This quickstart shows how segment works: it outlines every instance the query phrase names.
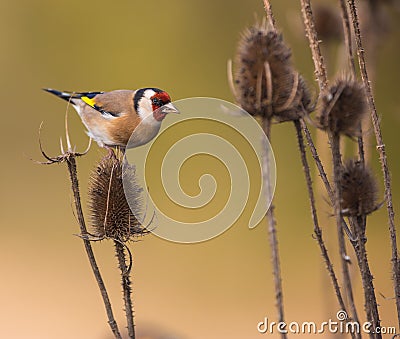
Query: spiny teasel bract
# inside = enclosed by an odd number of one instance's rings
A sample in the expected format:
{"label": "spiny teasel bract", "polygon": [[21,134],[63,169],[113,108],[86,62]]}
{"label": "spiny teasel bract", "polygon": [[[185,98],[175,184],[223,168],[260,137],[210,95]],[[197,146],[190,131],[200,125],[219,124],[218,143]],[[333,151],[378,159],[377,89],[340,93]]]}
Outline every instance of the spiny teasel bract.
{"label": "spiny teasel bract", "polygon": [[[89,208],[91,215],[91,232],[94,236],[110,238],[125,242],[129,240],[134,236],[143,235],[146,231],[132,212],[129,205],[138,207],[136,212],[140,210],[141,202],[140,194],[141,190],[135,181],[135,171],[134,167],[128,164],[123,165],[122,154],[117,154],[112,156],[108,155],[102,158],[96,167],[92,172],[89,182]],[[128,205],[127,196],[130,201]],[[123,182],[123,174],[125,177]]]}
{"label": "spiny teasel bract", "polygon": [[268,118],[274,117],[279,121],[294,120],[311,111],[311,98],[304,79],[293,69],[291,62],[291,51],[284,43],[282,35],[275,30],[269,28],[267,23],[257,23],[244,31],[238,45],[235,61],[235,70],[233,78],[233,84],[235,99],[242,108],[252,115]]}
{"label": "spiny teasel bract", "polygon": [[348,160],[344,165],[342,169],[339,183],[341,188],[341,210],[343,215],[348,216],[361,216],[370,214],[378,208],[377,200],[378,186],[375,178],[372,172],[369,168],[364,166],[360,161]]}
{"label": "spiny teasel bract", "polygon": [[321,101],[319,113],[317,117],[317,122],[320,128],[334,133],[343,134],[352,137],[360,136],[359,130],[360,124],[367,112],[367,105],[364,87],[362,83],[354,79],[350,76],[341,76],[330,86],[325,90],[321,97]]}

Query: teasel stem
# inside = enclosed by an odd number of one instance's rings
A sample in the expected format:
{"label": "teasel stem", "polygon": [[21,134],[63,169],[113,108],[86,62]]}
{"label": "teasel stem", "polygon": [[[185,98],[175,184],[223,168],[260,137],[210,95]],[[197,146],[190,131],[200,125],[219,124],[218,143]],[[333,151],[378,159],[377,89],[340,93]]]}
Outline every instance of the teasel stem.
{"label": "teasel stem", "polygon": [[[321,253],[333,285],[338,302],[342,310],[346,311],[346,307],[343,299],[335,272],[322,236],[322,230],[319,225],[316,207],[315,202],[314,191],[313,191],[311,175],[309,165],[307,159],[305,146],[302,132],[302,128],[300,120],[295,120],[294,124],[296,131],[303,169],[306,181],[310,204],[315,236],[321,251]],[[355,333],[351,333],[352,338],[356,338]]]}
{"label": "teasel stem", "polygon": [[362,215],[357,217],[350,217],[349,219],[353,229],[354,233],[357,237],[357,241],[353,243],[353,245],[356,255],[361,275],[365,301],[365,308],[367,319],[372,325],[372,333],[370,333],[370,337],[379,339],[383,336],[375,330],[380,327],[380,322],[378,308],[373,281],[373,277],[370,270],[367,255],[365,244],[366,244],[365,230],[366,224],[366,216]]}
{"label": "teasel stem", "polygon": [[340,136],[337,132],[328,131],[329,140],[331,147],[333,168],[334,196],[334,204],[333,204],[337,228],[338,242],[339,252],[342,269],[343,281],[351,313],[352,318],[355,322],[359,323],[357,310],[355,304],[350,274],[348,264],[349,265],[343,229],[344,229],[343,220],[340,203],[341,199],[341,189],[339,180],[340,180],[342,164],[340,149]]}
{"label": "teasel stem", "polygon": [[320,93],[324,90],[327,85],[327,74],[323,57],[320,48],[316,30],[315,27],[315,23],[312,11],[311,6],[310,0],[300,0],[303,17],[303,21],[305,26],[307,39],[308,38],[314,64],[315,72],[320,89]]}
{"label": "teasel stem", "polygon": [[348,65],[350,70],[354,77],[356,75],[355,70],[356,72],[355,66],[353,48],[351,36],[351,29],[349,16],[346,3],[345,0],[339,0],[339,5],[340,5],[343,28],[345,43],[348,59]]}
{"label": "teasel stem", "polygon": [[[275,217],[273,201],[271,201],[271,204],[267,212],[269,241],[271,250],[271,258],[273,271],[275,294],[275,298],[278,315],[278,322],[284,322],[284,314],[283,293],[281,272],[279,250]],[[269,201],[272,194],[272,190],[270,182],[269,173],[270,164],[271,162],[269,152],[265,151],[264,155],[263,178],[267,183],[267,200]],[[271,119],[265,117],[262,122],[263,131],[271,143]],[[281,338],[287,338],[287,333],[281,333]]]}
{"label": "teasel stem", "polygon": [[389,222],[389,231],[390,233],[393,277],[395,297],[397,310],[398,322],[400,327],[400,261],[398,255],[398,251],[395,221],[395,215],[393,206],[391,177],[389,169],[385,146],[381,131],[380,124],[370,83],[366,66],[363,45],[360,32],[357,10],[354,0],[347,0],[353,24],[353,28],[355,35],[360,72],[365,87],[373,125],[380,161],[384,179],[385,191],[385,197]]}
{"label": "teasel stem", "polygon": [[[335,198],[334,193],[328,180],[326,172],[318,154],[316,147],[314,143],[310,132],[303,118],[299,120],[301,127],[302,128],[308,144],[310,150],[317,167],[317,169],[322,180],[329,197],[333,207]],[[342,216],[342,224],[350,240],[354,241],[354,238],[350,231],[350,230]]]}
{"label": "teasel stem", "polygon": [[272,8],[271,4],[269,0],[263,0],[264,4],[264,8],[266,13],[267,18],[273,29],[275,29],[275,20],[273,15]]}
{"label": "teasel stem", "polygon": [[[345,0],[339,0],[341,12],[343,27],[346,48],[348,59],[348,65],[350,70],[353,77],[356,78],[356,71],[355,67],[353,47],[351,35],[351,30],[349,14]],[[359,129],[359,136],[357,137],[358,145],[358,150],[360,162],[364,165],[365,163],[364,136],[363,138],[362,122]]]}
{"label": "teasel stem", "polygon": [[92,249],[91,242],[85,238],[88,234],[83,214],[81,203],[79,185],[77,174],[77,168],[75,156],[73,153],[69,153],[66,159],[71,182],[74,199],[76,213],[80,229],[81,235],[88,258],[94,275],[102,296],[108,319],[108,322],[116,339],[122,339],[119,329],[114,317],[110,300],[103,280]]}
{"label": "teasel stem", "polygon": [[311,133],[304,119],[300,119],[300,123],[307,141],[307,143],[309,147],[313,158],[315,162],[320,176],[324,184],[326,190],[330,199],[330,201],[334,202],[334,194],[333,192],[322,163],[319,156],[311,135]]}
{"label": "teasel stem", "polygon": [[125,247],[120,241],[114,240],[114,243],[119,266],[121,273],[121,279],[123,291],[123,295],[127,325],[129,338],[135,339],[135,328],[133,316],[133,309],[131,296],[132,294],[130,275],[130,270],[126,264]]}

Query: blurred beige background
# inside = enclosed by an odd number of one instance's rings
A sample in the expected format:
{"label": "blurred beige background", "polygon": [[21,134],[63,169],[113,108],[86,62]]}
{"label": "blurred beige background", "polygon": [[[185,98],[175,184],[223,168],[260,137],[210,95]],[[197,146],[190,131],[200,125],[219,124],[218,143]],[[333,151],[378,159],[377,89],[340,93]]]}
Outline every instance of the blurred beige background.
{"label": "blurred beige background", "polygon": [[[0,293],[0,338],[109,338],[110,334],[100,296],[80,240],[72,235],[78,232],[78,226],[72,212],[70,186],[65,165],[38,166],[29,159],[40,159],[37,128],[44,121],[42,136],[44,147],[51,154],[57,155],[59,138],[63,133],[65,103],[40,90],[45,87],[67,90],[106,90],[155,86],[166,89],[175,100],[193,96],[210,96],[232,101],[226,78],[226,61],[234,55],[239,34],[245,26],[253,23],[254,14],[263,15],[262,0],[144,1],[79,1],[57,2],[49,0],[25,1],[4,1],[0,2],[1,131],[2,159],[0,182],[0,243],[1,272]],[[131,245],[134,256],[133,280],[135,317],[138,332],[152,331],[173,337],[191,339],[244,338],[261,338],[255,327],[265,317],[275,320],[272,279],[265,222],[250,232],[240,220],[232,229],[212,241],[191,245],[174,244],[151,236]],[[334,317],[338,309],[313,236],[304,182],[292,125],[275,125],[273,131],[273,146],[277,163],[276,213],[278,222],[286,316],[287,321],[324,321]],[[389,12],[390,33],[379,49],[376,80],[374,87],[393,178],[394,203],[398,216],[400,209],[399,105],[398,94],[400,21],[398,12]],[[367,244],[384,326],[396,326],[396,319],[392,286],[386,211],[383,207],[370,218]],[[314,87],[312,64],[306,40],[302,37],[298,1],[272,1],[277,21],[293,51],[295,64]],[[94,246],[121,328],[125,327],[120,294],[120,282],[111,243],[103,242]],[[82,193],[85,199],[88,173],[102,152],[94,144],[89,154],[78,162]],[[79,149],[84,149],[87,141],[83,127],[75,114],[70,114],[71,137]],[[354,281],[361,314],[363,306],[359,277],[354,269]],[[328,217],[330,208],[320,195],[320,217]],[[327,241],[334,257],[336,242],[334,238]],[[381,179],[379,165],[374,152],[373,166]],[[335,234],[333,226],[325,225],[325,235]],[[334,60],[329,74],[334,75]]]}

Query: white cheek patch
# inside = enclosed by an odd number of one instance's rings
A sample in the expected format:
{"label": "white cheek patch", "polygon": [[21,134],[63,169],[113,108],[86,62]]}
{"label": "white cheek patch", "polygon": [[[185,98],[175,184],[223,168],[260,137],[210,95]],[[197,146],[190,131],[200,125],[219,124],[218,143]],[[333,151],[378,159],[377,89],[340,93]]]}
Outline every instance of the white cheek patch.
{"label": "white cheek patch", "polygon": [[153,113],[153,109],[151,99],[156,93],[155,91],[151,89],[147,89],[144,94],[144,95],[141,99],[138,106],[138,112],[137,112],[141,119],[143,123],[147,124],[151,124],[158,123],[158,121],[154,118]]}
{"label": "white cheek patch", "polygon": [[149,100],[143,99],[142,99],[139,105],[138,110],[138,114],[142,120],[143,121],[150,118],[149,117],[153,114],[151,103]]}

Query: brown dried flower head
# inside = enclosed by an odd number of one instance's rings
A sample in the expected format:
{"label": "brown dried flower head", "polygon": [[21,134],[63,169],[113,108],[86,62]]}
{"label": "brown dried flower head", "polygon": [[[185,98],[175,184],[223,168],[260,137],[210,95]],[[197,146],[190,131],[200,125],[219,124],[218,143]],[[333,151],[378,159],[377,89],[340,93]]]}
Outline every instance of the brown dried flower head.
{"label": "brown dried flower head", "polygon": [[105,237],[114,239],[125,242],[129,240],[132,236],[142,235],[145,231],[132,212],[126,198],[122,179],[124,170],[124,175],[129,175],[129,180],[124,180],[125,186],[130,186],[125,188],[128,197],[133,200],[134,205],[138,206],[138,211],[141,205],[140,194],[141,190],[136,184],[134,180],[134,167],[127,164],[123,167],[121,153],[114,156],[108,155],[102,158],[92,173],[89,182],[89,207],[91,214],[91,233],[98,237]]}
{"label": "brown dried flower head", "polygon": [[282,121],[298,119],[304,110],[309,111],[311,101],[309,92],[303,79],[293,68],[291,62],[291,51],[285,44],[281,34],[271,28],[264,22],[260,24],[258,22],[243,33],[238,45],[235,62],[235,72],[232,85],[236,101],[241,107],[252,115],[268,118],[275,117],[278,121]]}
{"label": "brown dried flower head", "polygon": [[346,216],[358,216],[370,214],[378,208],[377,199],[378,186],[375,178],[372,172],[369,168],[365,167],[358,161],[349,160],[343,167],[340,180],[340,184],[342,193],[341,202],[341,206],[342,214]]}
{"label": "brown dried flower head", "polygon": [[341,16],[338,10],[333,6],[326,4],[316,4],[314,12],[315,20],[315,26],[318,36],[323,42],[336,41],[341,42],[343,39],[343,26]]}
{"label": "brown dried flower head", "polygon": [[333,82],[335,83],[326,89],[322,96],[322,100],[319,114],[317,118],[318,122],[320,128],[327,130],[333,133],[343,134],[352,137],[359,136],[359,130],[360,124],[367,112],[367,106],[364,87],[361,82],[354,80],[350,77],[342,77]]}

